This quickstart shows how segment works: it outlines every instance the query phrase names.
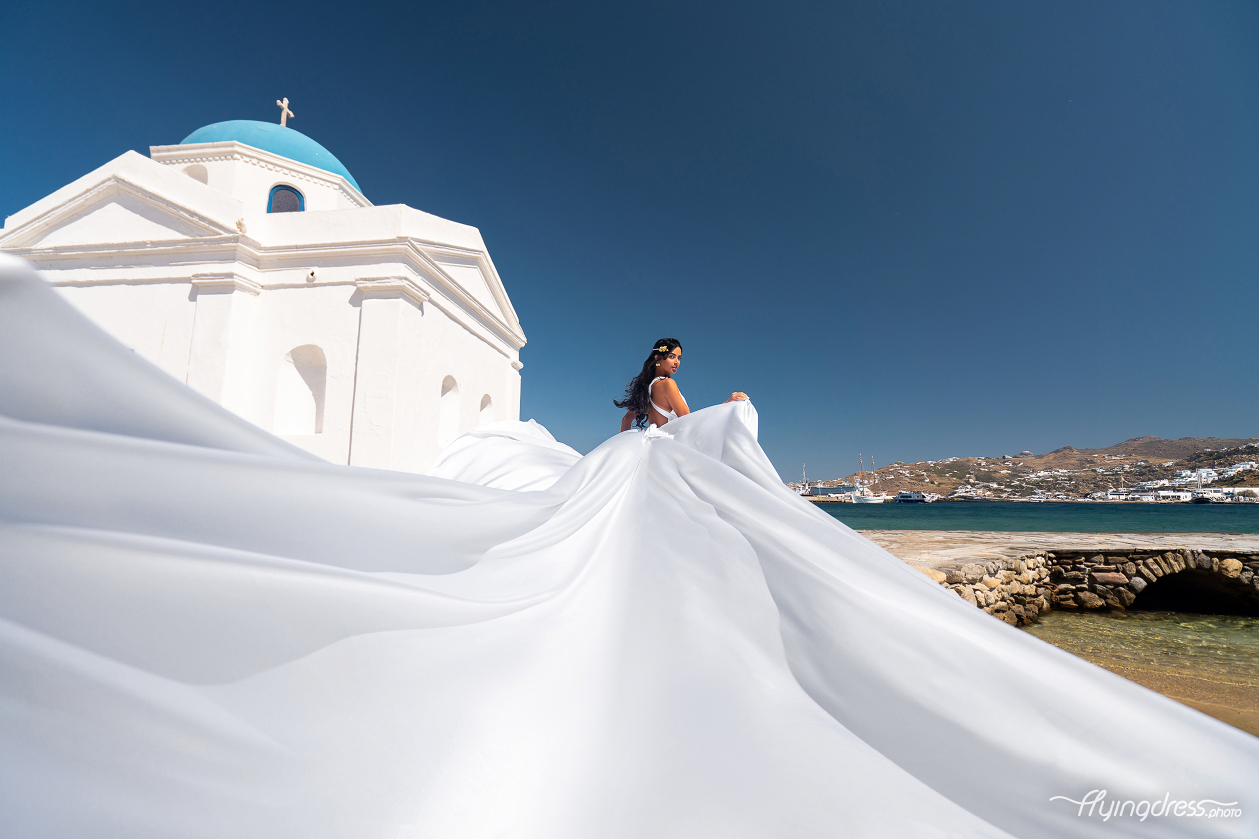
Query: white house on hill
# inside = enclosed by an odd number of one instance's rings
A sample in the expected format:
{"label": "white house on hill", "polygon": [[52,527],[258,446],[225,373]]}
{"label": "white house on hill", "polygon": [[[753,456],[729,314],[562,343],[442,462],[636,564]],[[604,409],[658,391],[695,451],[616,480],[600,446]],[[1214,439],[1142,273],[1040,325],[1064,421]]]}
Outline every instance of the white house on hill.
{"label": "white house on hill", "polygon": [[324,147],[289,127],[250,121],[230,121],[203,127],[177,145],[151,147],[149,158],[130,151],[8,218],[0,235],[0,250],[29,259],[79,309],[135,351],[228,409],[331,462],[425,472],[445,444],[467,429],[487,422],[519,418],[521,325],[478,230],[401,205],[372,206],[350,174]]}

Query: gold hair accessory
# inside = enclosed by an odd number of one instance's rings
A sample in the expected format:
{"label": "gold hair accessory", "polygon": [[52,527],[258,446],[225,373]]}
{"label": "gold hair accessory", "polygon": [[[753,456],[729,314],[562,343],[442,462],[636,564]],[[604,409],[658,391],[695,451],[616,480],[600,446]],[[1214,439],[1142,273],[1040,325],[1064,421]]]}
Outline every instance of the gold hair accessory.
{"label": "gold hair accessory", "polygon": [[658,353],[662,353],[667,354],[670,352],[670,348],[662,345],[662,346],[655,348],[652,352]]}

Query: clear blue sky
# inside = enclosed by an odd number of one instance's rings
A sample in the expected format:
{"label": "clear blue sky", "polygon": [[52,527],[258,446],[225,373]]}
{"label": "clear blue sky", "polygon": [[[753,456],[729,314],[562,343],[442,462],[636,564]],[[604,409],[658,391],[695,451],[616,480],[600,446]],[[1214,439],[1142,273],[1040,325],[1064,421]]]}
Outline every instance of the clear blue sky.
{"label": "clear blue sky", "polygon": [[694,408],[745,389],[760,410],[762,443],[784,477],[847,475],[859,452],[886,462],[1107,445],[1132,436],[1259,436],[1259,4],[1251,2],[1117,2],[530,3],[362,4],[7,3],[0,61],[0,214],[10,214],[127,150],[177,142],[199,126],[228,119],[277,120],[276,98],[291,98],[296,127],[337,154],[375,204],[401,203],[480,227],[525,327],[522,412],[584,451],[615,431],[620,413],[611,406],[657,337],[679,337],[685,346],[679,382]]}

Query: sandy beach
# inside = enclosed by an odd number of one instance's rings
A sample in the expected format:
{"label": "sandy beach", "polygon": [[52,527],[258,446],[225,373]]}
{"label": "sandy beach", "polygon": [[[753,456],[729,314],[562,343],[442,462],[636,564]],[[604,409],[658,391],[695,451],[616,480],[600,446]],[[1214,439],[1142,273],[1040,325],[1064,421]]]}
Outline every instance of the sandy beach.
{"label": "sandy beach", "polygon": [[1259,553],[1259,534],[1184,533],[1104,533],[886,530],[861,530],[862,534],[914,567],[943,568],[996,559],[1012,559],[1038,551],[1096,551],[1103,554],[1107,549],[1149,549],[1162,551],[1195,548],[1201,550],[1224,550]]}

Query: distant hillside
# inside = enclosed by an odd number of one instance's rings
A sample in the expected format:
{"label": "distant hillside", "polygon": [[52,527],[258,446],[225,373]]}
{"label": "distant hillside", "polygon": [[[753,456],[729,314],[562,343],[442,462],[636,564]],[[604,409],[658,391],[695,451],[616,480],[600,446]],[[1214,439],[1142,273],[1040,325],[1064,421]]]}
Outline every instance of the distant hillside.
{"label": "distant hillside", "polygon": [[[873,487],[877,492],[924,491],[946,496],[959,492],[997,498],[1042,497],[1081,497],[1093,492],[1172,477],[1176,470],[1204,467],[1221,468],[1245,461],[1259,461],[1259,438],[1227,439],[1213,437],[1172,440],[1142,435],[1102,449],[1077,449],[1068,445],[1045,454],[1006,455],[999,457],[966,457],[916,463],[895,463],[878,469]],[[1259,469],[1233,476],[1228,485],[1259,486]],[[856,473],[823,484],[850,483],[857,477]]]}
{"label": "distant hillside", "polygon": [[1103,449],[1092,449],[1080,450],[1065,447],[1049,454],[1054,454],[1068,450],[1086,454],[1109,455],[1125,455],[1151,459],[1182,459],[1201,451],[1239,448],[1259,442],[1258,438],[1232,439],[1187,437],[1176,440],[1165,439],[1152,436],[1139,436]]}

